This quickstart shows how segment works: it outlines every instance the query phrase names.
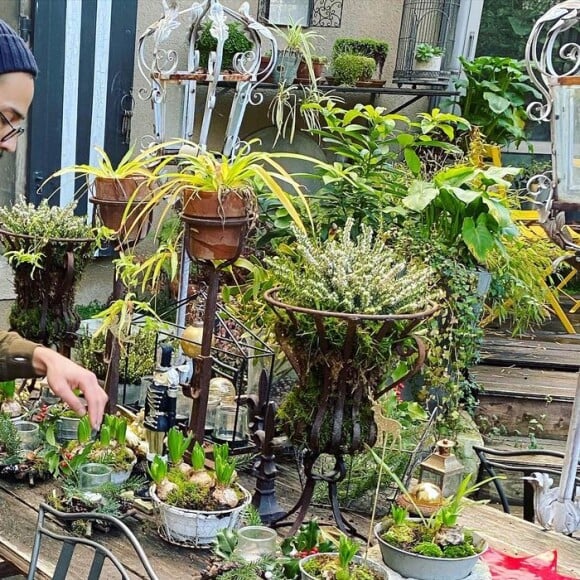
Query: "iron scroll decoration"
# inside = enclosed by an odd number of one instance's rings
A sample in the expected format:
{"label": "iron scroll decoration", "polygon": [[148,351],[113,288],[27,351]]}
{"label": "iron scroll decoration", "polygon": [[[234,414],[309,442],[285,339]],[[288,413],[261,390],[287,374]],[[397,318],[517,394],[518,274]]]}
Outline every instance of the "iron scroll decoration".
{"label": "iron scroll decoration", "polygon": [[[344,0],[311,0],[312,7],[309,20],[309,26],[323,28],[340,28],[341,26]],[[258,21],[268,24],[267,16],[269,9],[270,0],[260,0],[258,7]]]}
{"label": "iron scroll decoration", "polygon": [[[525,61],[528,74],[536,87],[541,92],[545,102],[534,101],[527,108],[528,117],[535,121],[549,121],[553,104],[550,92],[550,80],[566,77],[577,76],[580,70],[580,45],[575,42],[566,42],[557,50],[558,42],[562,37],[563,33],[577,26],[580,19],[580,0],[566,0],[550,9],[541,17],[536,22],[529,36],[525,51]],[[558,70],[555,60],[556,55],[563,61],[564,70]]]}

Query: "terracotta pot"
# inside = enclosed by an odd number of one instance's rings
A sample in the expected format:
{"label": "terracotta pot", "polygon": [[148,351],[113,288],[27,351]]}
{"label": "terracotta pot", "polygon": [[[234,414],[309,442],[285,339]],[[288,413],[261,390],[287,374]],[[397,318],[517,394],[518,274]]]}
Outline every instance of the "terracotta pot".
{"label": "terracotta pot", "polygon": [[[310,79],[307,65],[305,61],[301,61],[301,62],[298,68],[297,75],[297,79]],[[324,77],[325,64],[318,62],[314,63],[313,61],[312,65],[314,73],[316,80]]]}
{"label": "terracotta pot", "polygon": [[146,202],[132,204],[132,212],[127,216],[123,225],[122,220],[126,207],[127,200],[135,194],[135,201],[143,200],[150,192],[149,187],[145,186],[146,177],[133,177],[118,179],[97,177],[94,182],[94,196],[89,199],[95,206],[96,214],[104,225],[118,233],[118,238],[128,243],[133,243],[144,238],[150,230],[152,218],[151,212],[140,216]]}
{"label": "terracotta pot", "polygon": [[94,182],[94,197],[99,200],[116,201],[126,201],[138,190],[136,200],[143,199],[149,192],[149,188],[144,186],[146,177],[129,177],[120,179],[97,177]]}
{"label": "terracotta pot", "polygon": [[236,258],[242,250],[246,234],[252,218],[247,213],[247,201],[234,192],[218,196],[217,192],[195,192],[191,191],[184,194],[184,204],[182,218],[186,225],[186,242],[191,259],[218,260],[228,260]]}

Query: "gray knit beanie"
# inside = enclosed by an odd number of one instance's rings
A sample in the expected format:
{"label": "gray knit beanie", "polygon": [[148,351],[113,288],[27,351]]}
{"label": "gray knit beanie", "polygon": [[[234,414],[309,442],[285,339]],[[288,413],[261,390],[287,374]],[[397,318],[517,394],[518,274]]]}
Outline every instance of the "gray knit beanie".
{"label": "gray knit beanie", "polygon": [[36,61],[32,53],[24,41],[7,23],[0,19],[0,75],[13,72],[27,72],[36,78],[38,71]]}

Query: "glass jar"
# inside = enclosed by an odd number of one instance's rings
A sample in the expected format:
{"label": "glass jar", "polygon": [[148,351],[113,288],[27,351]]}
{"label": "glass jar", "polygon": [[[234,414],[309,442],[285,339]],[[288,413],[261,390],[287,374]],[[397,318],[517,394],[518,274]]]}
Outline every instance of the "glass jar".
{"label": "glass jar", "polygon": [[247,408],[243,406],[237,406],[234,404],[226,404],[222,403],[217,407],[213,438],[219,441],[244,445],[248,440],[248,415]]}
{"label": "glass jar", "polygon": [[238,544],[235,551],[245,560],[254,563],[265,556],[275,556],[277,548],[276,539],[277,541],[277,534],[275,530],[264,526],[249,526],[241,528],[238,532]]}
{"label": "glass jar", "polygon": [[215,426],[216,416],[217,410],[220,404],[220,399],[217,397],[215,397],[210,394],[208,401],[206,415],[205,426],[205,430],[206,434],[213,432]]}
{"label": "glass jar", "polygon": [[108,465],[99,463],[87,463],[79,467],[79,488],[84,491],[92,491],[107,483],[111,482],[112,467]]}

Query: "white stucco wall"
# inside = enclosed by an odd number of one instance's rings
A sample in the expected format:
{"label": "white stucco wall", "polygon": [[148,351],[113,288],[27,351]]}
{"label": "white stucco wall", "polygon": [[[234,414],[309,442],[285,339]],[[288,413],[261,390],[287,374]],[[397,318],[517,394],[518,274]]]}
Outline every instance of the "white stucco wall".
{"label": "white stucco wall", "polygon": [[[316,43],[317,53],[331,57],[333,42],[340,37],[352,37],[356,38],[369,37],[388,42],[390,49],[383,76],[390,81],[395,63],[403,0],[344,0],[341,28],[312,28],[323,37]],[[240,135],[244,137],[263,127],[271,125],[267,115],[267,108],[273,91],[266,91],[264,104],[257,107],[248,107]],[[220,95],[209,144],[211,148],[221,149],[222,136],[231,102],[232,92]],[[152,133],[153,115],[150,101],[137,100],[133,121],[132,134],[135,139]],[[139,0],[137,30],[138,37],[155,21],[162,16],[161,0]],[[180,93],[171,98],[168,114],[168,128],[179,129],[178,118],[181,108]],[[179,48],[180,58],[186,59],[185,49],[187,38],[187,28],[183,26],[172,34],[176,41],[175,47]],[[390,109],[405,101],[405,97],[397,96],[380,96],[377,103]],[[347,98],[347,104],[353,104],[358,101],[369,102],[369,94],[360,93],[355,96],[340,95]],[[404,111],[408,116],[426,108],[428,100],[422,99],[418,103]],[[136,67],[134,87],[136,92],[147,85]],[[239,8],[241,1],[223,0],[224,5],[235,9]],[[250,0],[251,14],[256,15],[258,0]],[[179,7],[183,9],[191,5],[191,0],[179,0]]]}

